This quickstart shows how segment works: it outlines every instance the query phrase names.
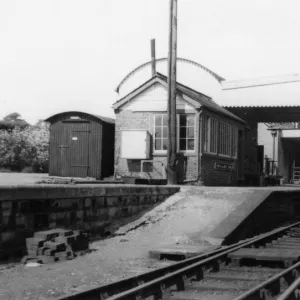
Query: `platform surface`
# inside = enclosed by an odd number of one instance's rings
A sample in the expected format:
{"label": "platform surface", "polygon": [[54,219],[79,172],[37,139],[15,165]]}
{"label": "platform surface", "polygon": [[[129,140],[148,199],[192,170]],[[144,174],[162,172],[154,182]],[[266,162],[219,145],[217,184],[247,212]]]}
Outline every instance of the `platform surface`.
{"label": "platform surface", "polygon": [[[288,213],[286,219],[289,219],[289,210],[294,211],[294,203],[287,203],[285,198],[294,197],[298,194],[299,196],[297,196],[300,206],[300,188],[296,184],[294,187],[287,187],[283,186],[277,187],[246,188],[244,193],[240,195],[244,200],[234,210],[229,213],[227,217],[220,221],[217,225],[212,228],[207,228],[202,231],[202,236],[207,237],[207,240],[215,240],[220,243],[226,243],[231,234],[235,234],[239,227],[245,222],[251,221],[250,219],[261,221],[262,216],[258,216],[257,212],[261,211],[264,204],[266,204],[269,208],[264,208],[266,214],[272,216],[274,211],[282,209],[281,211],[284,213]],[[275,197],[279,198],[282,197],[282,203],[281,201],[274,205],[272,203]],[[261,231],[260,233],[268,231],[269,230]],[[281,209],[283,205],[287,207]],[[268,223],[268,217],[265,222]],[[280,214],[278,214],[279,218]]]}

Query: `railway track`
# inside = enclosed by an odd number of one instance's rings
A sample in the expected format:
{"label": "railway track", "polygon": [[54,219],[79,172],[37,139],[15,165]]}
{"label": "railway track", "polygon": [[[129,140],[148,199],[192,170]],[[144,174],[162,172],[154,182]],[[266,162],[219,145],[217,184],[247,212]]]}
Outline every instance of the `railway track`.
{"label": "railway track", "polygon": [[300,221],[284,227],[279,228],[272,231],[211,252],[178,262],[172,265],[106,285],[95,288],[68,296],[59,298],[56,300],[93,300],[100,299],[119,300],[132,299],[139,300],[143,299],[186,300],[203,299],[207,300],[214,299],[234,299],[238,300],[251,299],[300,299]]}

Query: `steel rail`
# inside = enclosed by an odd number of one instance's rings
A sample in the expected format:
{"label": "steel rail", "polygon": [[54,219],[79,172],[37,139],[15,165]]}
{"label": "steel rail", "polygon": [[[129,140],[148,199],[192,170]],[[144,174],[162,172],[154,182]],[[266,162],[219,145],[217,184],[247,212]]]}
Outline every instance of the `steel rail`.
{"label": "steel rail", "polygon": [[63,296],[55,300],[72,300],[81,299],[80,296],[91,297],[100,293],[105,293],[111,296],[119,292],[122,292],[134,287],[138,286],[142,282],[147,282],[157,278],[163,275],[170,273],[200,260],[204,259],[222,252],[228,249],[230,249],[238,245],[242,245],[254,238],[249,238],[231,245],[219,248],[210,252],[206,253],[190,258],[184,260],[166,267],[163,267],[143,274],[137,275],[115,282],[106,285],[102,285],[86,291],[78,292],[68,296]]}
{"label": "steel rail", "polygon": [[75,293],[68,296],[63,296],[55,300],[78,300],[83,298],[90,299],[100,294],[111,296],[118,293],[122,292],[140,285],[142,283],[150,281],[155,279],[159,277],[177,270],[200,260],[202,260],[237,246],[238,245],[243,245],[250,239],[247,239],[234,244],[229,246],[221,247],[213,251],[190,258],[171,265],[166,267],[164,267],[142,274],[133,276],[119,281],[93,288],[89,290]]}
{"label": "steel rail", "polygon": [[[300,269],[300,262],[297,263],[270,278],[234,299],[235,300],[241,300],[264,299],[268,299],[280,293],[280,286],[283,281],[290,286],[286,292],[291,289],[291,294],[294,290],[294,286],[295,280],[299,282],[298,283],[297,288],[300,283],[299,273]],[[294,299],[292,298],[281,298],[284,295],[280,295],[282,296],[276,300],[280,299],[284,300],[289,299]]]}
{"label": "steel rail", "polygon": [[221,261],[226,259],[228,254],[239,249],[243,247],[252,245],[263,240],[271,238],[287,230],[300,224],[298,221],[297,223],[275,230],[260,237],[245,243],[245,244],[237,246],[231,249],[223,251],[222,253],[213,256],[171,273],[141,285],[137,287],[115,295],[106,300],[124,300],[141,299],[146,298],[152,296],[156,299],[162,299],[163,292],[167,289],[176,285],[177,291],[184,291],[187,280],[194,277],[198,280],[203,279],[203,271],[207,269],[211,268],[216,271],[219,269],[219,264]]}
{"label": "steel rail", "polygon": [[211,267],[216,270],[219,268],[219,260],[226,258],[229,253],[247,246],[252,246],[256,247],[262,243],[266,243],[293,227],[300,225],[300,221],[287,226],[276,229],[257,237],[241,241],[232,245],[217,249],[211,252],[187,259],[178,263],[139,275],[106,285],[97,287],[86,291],[78,292],[74,294],[57,298],[57,300],[101,299],[117,300],[126,299],[135,299],[136,296],[141,299],[151,296],[161,296],[163,290],[169,287],[176,285],[178,290],[183,290],[185,280],[195,276],[199,281],[203,276],[203,270]]}
{"label": "steel rail", "polygon": [[300,299],[300,277],[298,277],[288,289],[281,295],[276,299],[278,300],[289,300]]}

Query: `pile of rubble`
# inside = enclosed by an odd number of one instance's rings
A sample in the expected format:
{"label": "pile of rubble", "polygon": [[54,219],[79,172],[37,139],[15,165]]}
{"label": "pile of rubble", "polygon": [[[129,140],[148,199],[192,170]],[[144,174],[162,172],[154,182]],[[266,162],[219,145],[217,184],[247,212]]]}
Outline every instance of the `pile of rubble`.
{"label": "pile of rubble", "polygon": [[21,262],[25,263],[30,260],[31,261],[33,260],[39,263],[49,263],[58,261],[62,261],[71,259],[88,251],[89,247],[89,242],[88,235],[78,230],[53,229],[51,230],[35,232],[33,237],[29,238],[26,238],[26,242],[27,250],[28,255],[23,258]]}

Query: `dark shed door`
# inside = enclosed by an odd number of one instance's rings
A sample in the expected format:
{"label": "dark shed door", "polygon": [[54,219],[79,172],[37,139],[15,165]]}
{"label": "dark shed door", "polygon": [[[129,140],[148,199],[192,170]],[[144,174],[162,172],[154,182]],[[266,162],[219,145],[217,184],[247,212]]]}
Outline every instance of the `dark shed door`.
{"label": "dark shed door", "polygon": [[63,144],[59,145],[61,154],[60,156],[61,160],[62,176],[77,177],[88,177],[89,161],[89,146],[90,122],[77,122],[69,121],[67,122],[63,122]]}

